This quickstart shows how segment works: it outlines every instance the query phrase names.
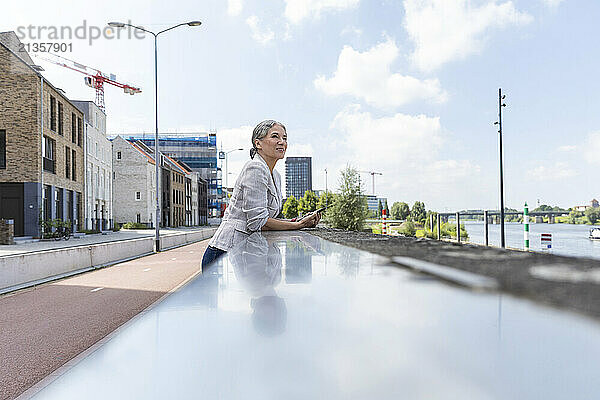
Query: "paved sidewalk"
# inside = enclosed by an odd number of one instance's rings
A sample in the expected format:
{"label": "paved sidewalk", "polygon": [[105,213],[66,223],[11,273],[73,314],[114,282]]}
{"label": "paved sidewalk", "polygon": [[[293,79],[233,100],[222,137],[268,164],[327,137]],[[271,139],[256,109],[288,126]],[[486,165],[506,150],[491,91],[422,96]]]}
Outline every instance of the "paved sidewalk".
{"label": "paved sidewalk", "polygon": [[[86,235],[81,238],[76,238],[72,237],[67,241],[62,240],[60,241],[42,241],[11,245],[0,245],[0,257],[5,256],[46,250],[95,244],[116,241],[141,238],[146,237],[154,237],[155,230],[145,229],[147,230],[121,230],[117,232],[110,232],[105,235],[99,234]],[[165,229],[161,228],[161,237],[172,234],[189,232],[213,228],[211,225],[206,227],[182,228],[173,228]]]}
{"label": "paved sidewalk", "polygon": [[13,399],[143,310],[155,301],[201,271],[201,256],[210,240],[200,242],[188,245],[55,282],[0,296],[0,352],[2,359],[0,366],[0,400]]}

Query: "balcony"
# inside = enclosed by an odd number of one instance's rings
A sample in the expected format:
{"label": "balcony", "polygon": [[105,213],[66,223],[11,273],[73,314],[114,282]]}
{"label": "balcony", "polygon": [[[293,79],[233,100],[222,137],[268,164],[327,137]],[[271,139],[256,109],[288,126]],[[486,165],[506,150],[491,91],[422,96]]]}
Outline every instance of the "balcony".
{"label": "balcony", "polygon": [[43,157],[43,170],[48,172],[55,173],[55,169],[56,161],[45,157]]}

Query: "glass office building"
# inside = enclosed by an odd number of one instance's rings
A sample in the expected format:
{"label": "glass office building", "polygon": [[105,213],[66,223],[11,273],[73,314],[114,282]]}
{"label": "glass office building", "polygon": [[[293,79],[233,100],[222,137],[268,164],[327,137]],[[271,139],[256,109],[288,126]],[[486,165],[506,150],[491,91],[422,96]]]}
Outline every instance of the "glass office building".
{"label": "glass office building", "polygon": [[[191,170],[200,174],[200,177],[208,182],[208,213],[210,217],[220,217],[222,211],[223,195],[221,169],[217,164],[217,145],[216,132],[209,133],[188,133],[184,134],[162,133],[159,136],[159,149],[162,153],[185,163]],[[140,140],[146,145],[154,149],[154,134],[146,134],[142,135],[132,135],[127,137],[127,139]]]}
{"label": "glass office building", "polygon": [[286,178],[286,198],[287,198],[293,195],[296,199],[302,198],[307,190],[312,190],[312,157],[287,157],[285,162]]}

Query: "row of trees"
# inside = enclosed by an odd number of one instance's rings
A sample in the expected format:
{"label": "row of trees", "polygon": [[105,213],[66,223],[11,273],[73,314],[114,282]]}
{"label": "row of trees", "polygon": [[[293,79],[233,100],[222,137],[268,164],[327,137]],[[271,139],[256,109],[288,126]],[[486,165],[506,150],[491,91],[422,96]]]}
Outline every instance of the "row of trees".
{"label": "row of trees", "polygon": [[[350,230],[361,230],[365,220],[369,215],[366,198],[362,192],[359,182],[359,174],[357,170],[348,166],[342,172],[337,193],[325,192],[319,197],[312,191],[307,191],[302,198],[296,199],[293,195],[287,199],[283,207],[283,216],[289,219],[304,215],[317,209],[327,206],[327,210],[323,214],[323,220],[335,228]],[[411,221],[417,224],[424,225],[433,213],[427,211],[423,202],[416,201],[411,209],[405,202],[396,202],[392,205],[391,212],[387,208],[387,202],[384,206],[380,201],[377,210],[380,217],[382,209],[386,209],[388,216],[393,219]]]}

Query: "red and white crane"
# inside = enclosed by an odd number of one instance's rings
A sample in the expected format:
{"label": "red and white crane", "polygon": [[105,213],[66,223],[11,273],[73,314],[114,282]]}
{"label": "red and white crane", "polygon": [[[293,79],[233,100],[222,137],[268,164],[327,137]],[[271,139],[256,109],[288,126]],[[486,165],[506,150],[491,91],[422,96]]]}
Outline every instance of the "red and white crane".
{"label": "red and white crane", "polygon": [[357,171],[360,173],[367,173],[371,175],[372,177],[372,185],[373,195],[375,195],[375,175],[383,175],[382,173],[373,171]]}
{"label": "red and white crane", "polygon": [[105,112],[104,91],[104,84],[106,83],[123,89],[125,93],[132,95],[142,92],[141,88],[135,87],[131,85],[123,83],[117,81],[115,74],[106,74],[95,68],[89,67],[64,57],[54,54],[50,54],[57,59],[52,59],[40,56],[37,57],[54,64],[85,74],[84,80],[86,85],[95,89],[96,91],[96,99],[95,103]]}

